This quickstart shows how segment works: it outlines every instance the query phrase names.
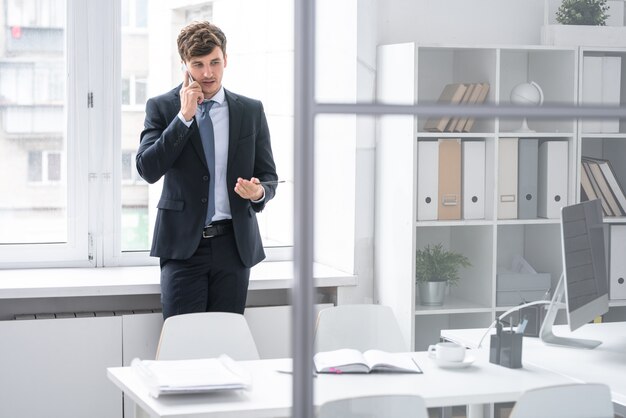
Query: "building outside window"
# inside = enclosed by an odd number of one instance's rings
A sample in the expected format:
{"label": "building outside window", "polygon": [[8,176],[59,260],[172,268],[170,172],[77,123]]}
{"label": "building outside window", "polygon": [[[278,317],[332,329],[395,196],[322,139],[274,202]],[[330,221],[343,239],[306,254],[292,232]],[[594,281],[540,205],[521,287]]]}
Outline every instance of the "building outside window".
{"label": "building outside window", "polygon": [[0,35],[0,195],[4,196],[0,201],[0,244],[16,244],[24,241],[33,243],[66,242],[68,237],[67,194],[67,180],[64,176],[65,149],[67,144],[66,127],[65,26],[65,0],[0,0],[0,9],[2,25]]}

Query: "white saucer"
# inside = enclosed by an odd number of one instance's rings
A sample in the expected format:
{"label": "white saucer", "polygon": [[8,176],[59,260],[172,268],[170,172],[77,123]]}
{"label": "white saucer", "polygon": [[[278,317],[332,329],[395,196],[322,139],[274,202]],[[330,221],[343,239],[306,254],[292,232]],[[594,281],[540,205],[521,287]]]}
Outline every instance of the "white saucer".
{"label": "white saucer", "polygon": [[463,361],[459,362],[447,361],[433,358],[438,367],[445,368],[455,369],[456,368],[465,368],[470,366],[475,360],[474,356],[470,355],[466,355],[465,359]]}

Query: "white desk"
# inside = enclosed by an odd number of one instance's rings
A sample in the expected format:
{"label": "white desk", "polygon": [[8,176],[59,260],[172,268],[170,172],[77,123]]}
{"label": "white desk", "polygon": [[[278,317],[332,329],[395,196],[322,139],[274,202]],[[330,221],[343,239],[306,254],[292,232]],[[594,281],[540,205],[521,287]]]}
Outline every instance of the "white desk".
{"label": "white desk", "polygon": [[[557,373],[579,382],[595,382],[607,384],[611,389],[617,413],[626,417],[626,322],[615,322],[611,323],[588,324],[571,333],[566,325],[557,326],[553,327],[555,335],[599,340],[603,343],[594,349],[590,350],[547,345],[536,338],[525,337],[523,342],[522,361],[524,368],[531,367],[537,367]],[[466,329],[464,330],[444,330],[440,333],[443,338],[463,344],[469,347],[475,347],[486,329]],[[483,342],[483,347],[488,350],[489,346],[489,336]]]}
{"label": "white desk", "polygon": [[[440,369],[422,352],[412,354],[424,372],[420,374],[319,375],[315,380],[315,391],[314,402],[316,406],[331,400],[354,396],[392,394],[417,394],[423,397],[428,407],[437,407],[457,405],[515,401],[525,390],[557,384],[571,383],[572,379],[538,367],[530,366],[515,370],[494,365],[488,362],[487,352],[483,351],[475,354],[477,360],[471,367],[464,369]],[[152,398],[130,367],[107,368],[108,377],[144,411],[152,417],[235,417],[244,418],[291,417],[292,393],[292,376],[275,370],[290,367],[291,359],[240,362],[252,373],[253,385],[252,390],[202,395],[189,395]]]}

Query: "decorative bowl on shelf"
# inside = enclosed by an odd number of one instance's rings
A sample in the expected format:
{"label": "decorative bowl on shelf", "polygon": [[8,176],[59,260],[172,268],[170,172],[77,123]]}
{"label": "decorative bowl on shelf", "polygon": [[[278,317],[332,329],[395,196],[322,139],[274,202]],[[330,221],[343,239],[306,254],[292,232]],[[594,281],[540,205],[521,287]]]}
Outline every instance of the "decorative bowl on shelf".
{"label": "decorative bowl on shelf", "polygon": [[[510,97],[511,103],[518,105],[533,106],[539,106],[543,104],[544,98],[543,91],[539,85],[536,82],[532,81],[531,82],[523,83],[517,85],[512,89]],[[536,132],[529,128],[527,122],[527,118],[525,117],[520,128],[514,132]]]}

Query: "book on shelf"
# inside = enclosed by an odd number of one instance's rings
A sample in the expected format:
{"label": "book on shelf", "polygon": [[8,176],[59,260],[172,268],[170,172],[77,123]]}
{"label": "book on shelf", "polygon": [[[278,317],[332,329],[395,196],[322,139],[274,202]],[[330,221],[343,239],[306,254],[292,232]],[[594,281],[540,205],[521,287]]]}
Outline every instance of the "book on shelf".
{"label": "book on shelf", "polygon": [[[482,89],[482,83],[475,83],[470,86],[472,87],[467,101],[462,101],[462,104],[473,105],[477,103],[478,98],[481,93]],[[464,127],[468,120],[468,116],[463,116],[458,118],[456,124],[451,131],[460,133],[463,132]]]}
{"label": "book on shelf", "polygon": [[178,360],[144,360],[134,359],[130,365],[147,387],[151,396],[156,397],[163,395],[201,393],[226,390],[247,389],[251,386],[251,377],[243,368],[232,359],[224,354],[217,358]]}
{"label": "book on shelf", "polygon": [[609,160],[587,157],[583,157],[583,162],[588,165],[602,193],[602,195],[611,209],[614,216],[626,216],[626,197],[622,188],[616,177]]}
{"label": "book on shelf", "polygon": [[[455,105],[460,103],[467,89],[467,85],[462,83],[453,83],[445,86],[437,102],[439,104],[451,104]],[[443,132],[450,121],[451,117],[447,116],[441,117],[432,117],[427,119],[423,129],[426,131],[439,132]]]}
{"label": "book on shelf", "polygon": [[[463,96],[459,104],[464,105],[469,104],[470,98],[473,93],[475,89],[476,84],[467,84],[467,87]],[[454,132],[457,125],[462,118],[461,116],[452,117],[445,129],[446,132]]]}
{"label": "book on shelf", "polygon": [[[474,89],[478,91],[475,103],[471,103],[476,105],[484,103],[489,92],[490,87],[490,83],[483,83],[478,87]],[[462,128],[462,132],[466,133],[470,132],[475,122],[475,118],[471,117],[467,117],[465,122]],[[470,101],[471,102],[471,98]]]}
{"label": "book on shelf", "polygon": [[582,200],[593,200],[599,198],[596,193],[594,189],[586,169],[583,162],[581,162],[581,186],[582,196],[585,198]]}
{"label": "book on shelf", "polygon": [[590,168],[588,163],[583,160],[581,162],[582,167],[582,171],[584,171],[594,193],[596,198],[600,200],[603,211],[604,216],[614,216],[606,200],[602,197],[602,192],[593,175]]}
{"label": "book on shelf", "polygon": [[314,355],[314,362],[315,368],[318,373],[333,373],[337,374],[346,373],[362,373],[383,372],[406,373],[422,373],[421,369],[412,357],[410,353],[392,353],[379,350],[368,350],[362,353],[355,349],[347,349],[319,352]]}

